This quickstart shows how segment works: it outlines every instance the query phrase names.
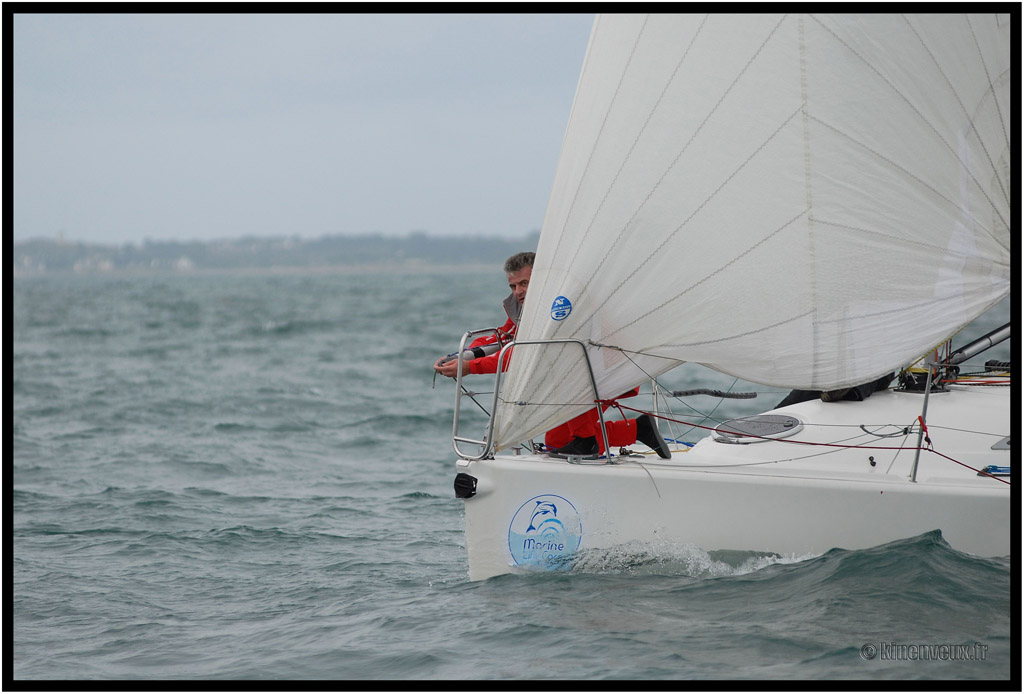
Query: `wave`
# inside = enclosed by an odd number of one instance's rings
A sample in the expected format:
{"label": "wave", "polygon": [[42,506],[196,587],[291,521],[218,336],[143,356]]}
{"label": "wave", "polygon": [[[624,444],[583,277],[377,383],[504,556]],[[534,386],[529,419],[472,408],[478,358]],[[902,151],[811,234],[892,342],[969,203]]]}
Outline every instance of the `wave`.
{"label": "wave", "polygon": [[946,542],[939,529],[917,536],[866,549],[852,550],[836,548],[824,553],[798,556],[754,551],[718,550],[706,551],[694,545],[657,541],[595,549],[584,550],[573,558],[572,571],[576,573],[637,574],[709,578],[740,577],[774,568],[794,566],[798,570],[813,575],[816,582],[832,583],[871,577],[873,582],[886,582],[891,594],[911,594],[922,585],[928,585],[933,598],[937,588],[949,587],[953,602],[961,601],[963,592],[970,592],[978,585],[985,585],[1005,579],[1010,559],[978,557],[955,550]]}
{"label": "wave", "polygon": [[749,551],[707,551],[694,545],[667,541],[650,541],[597,549],[585,549],[572,559],[572,572],[580,573],[683,576],[697,578],[706,578],[743,575],[776,564],[788,564],[804,561],[817,555],[785,556],[773,553]]}

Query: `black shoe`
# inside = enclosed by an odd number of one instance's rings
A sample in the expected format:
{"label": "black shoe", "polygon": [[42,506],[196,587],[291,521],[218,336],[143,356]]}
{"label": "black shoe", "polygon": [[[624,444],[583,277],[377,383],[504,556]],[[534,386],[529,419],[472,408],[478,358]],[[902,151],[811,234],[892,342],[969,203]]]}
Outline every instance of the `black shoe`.
{"label": "black shoe", "polygon": [[837,402],[843,400],[850,391],[850,388],[847,388],[830,391],[821,392],[820,399],[825,402]]}
{"label": "black shoe", "polygon": [[636,418],[637,428],[637,440],[657,452],[660,457],[668,460],[671,456],[668,446],[658,430],[655,420],[646,414]]}
{"label": "black shoe", "polygon": [[563,457],[576,456],[596,458],[599,448],[596,437],[592,437],[582,438],[578,437],[573,439],[570,443],[560,448],[549,451],[550,456]]}

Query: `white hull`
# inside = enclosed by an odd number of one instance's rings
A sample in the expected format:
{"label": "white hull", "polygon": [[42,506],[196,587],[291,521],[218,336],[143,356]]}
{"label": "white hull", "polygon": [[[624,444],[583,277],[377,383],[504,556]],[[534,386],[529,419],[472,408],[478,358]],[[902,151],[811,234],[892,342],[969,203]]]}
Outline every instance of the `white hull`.
{"label": "white hull", "polygon": [[[477,479],[477,493],[466,501],[466,544],[472,581],[517,570],[570,568],[577,553],[605,549],[642,550],[665,543],[696,546],[706,550],[750,550],[800,556],[821,553],[835,547],[861,549],[939,529],[953,548],[980,556],[1010,555],[1010,485],[974,472],[989,465],[1010,466],[1010,449],[996,445],[1010,433],[1009,387],[952,386],[951,392],[931,394],[926,424],[936,451],[970,466],[972,470],[929,451],[922,451],[915,481],[911,480],[917,434],[903,435],[901,429],[915,425],[923,395],[884,391],[863,402],[824,403],[816,400],[773,411],[797,416],[804,427],[784,440],[737,444],[706,438],[688,452],[675,452],[670,461],[647,455],[643,459],[615,457],[615,464],[574,463],[541,455],[499,455],[490,460],[457,462],[457,470]],[[876,433],[900,435],[883,439],[862,430],[861,425]],[[820,446],[828,443],[857,448]]]}

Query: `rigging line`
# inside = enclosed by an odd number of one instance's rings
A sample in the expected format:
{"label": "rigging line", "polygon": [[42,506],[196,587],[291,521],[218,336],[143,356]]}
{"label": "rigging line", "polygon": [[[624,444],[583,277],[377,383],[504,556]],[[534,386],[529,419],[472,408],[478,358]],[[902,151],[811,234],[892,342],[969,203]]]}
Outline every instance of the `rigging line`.
{"label": "rigging line", "polygon": [[[658,383],[651,381],[652,397],[652,410],[658,413],[664,411],[675,415],[671,405],[665,396],[663,390]],[[668,442],[680,442],[682,435],[674,424],[668,424],[667,432],[661,432],[664,439]]]}
{"label": "rigging line", "polygon": [[[664,393],[668,392],[666,388],[659,382],[657,378],[649,373],[630,356],[632,354],[639,354],[643,356],[648,356],[657,357],[657,355],[652,355],[639,352],[635,352],[616,347],[611,347],[621,352],[626,358]],[[680,398],[674,398],[688,407],[695,413],[704,417],[704,421],[713,420],[711,416],[716,408],[721,405],[723,399],[720,399],[718,405],[709,413],[704,413],[691,405]],[[737,377],[726,391],[729,392],[739,379]],[[687,435],[692,428],[682,434]],[[591,344],[598,344],[592,342],[591,340]],[[667,398],[664,399],[668,402]]]}
{"label": "rigging line", "polygon": [[[618,351],[622,353],[629,359],[629,354],[634,354],[646,357],[661,359],[668,361],[674,361],[682,363],[678,358],[656,354],[656,353],[637,350],[631,350],[618,346],[595,341],[591,339],[587,339],[587,344],[595,347],[608,349]],[[630,359],[631,362],[647,376],[653,380],[653,376],[648,373],[634,361]]]}
{"label": "rigging line", "polygon": [[[727,433],[734,433],[749,438],[755,438],[787,444],[814,446],[839,449],[884,450],[906,451],[913,450],[920,450],[933,453],[958,464],[983,476],[988,476],[1010,485],[1007,481],[966,464],[942,453],[929,446],[918,446],[910,447],[855,445],[837,443],[815,442],[787,439],[764,437],[749,433],[733,432],[723,432]],[[627,406],[621,406],[627,410],[650,414]],[[705,429],[709,428],[694,424],[693,426]],[[667,419],[665,416],[660,418]],[[678,422],[683,424],[687,422]]]}
{"label": "rigging line", "polygon": [[[900,427],[899,430],[888,434],[881,434],[874,431],[870,431],[862,424],[858,427],[866,433],[877,438],[896,438],[901,436],[906,437],[912,429],[912,426],[906,427]],[[884,427],[889,426],[895,427],[899,425],[880,425]]]}
{"label": "rigging line", "polygon": [[[856,448],[870,450],[903,450],[892,446],[879,446],[853,445],[837,443],[804,441],[800,440],[765,437],[750,433],[736,432],[732,432],[724,430],[720,433],[733,434],[747,438],[753,438],[789,444],[812,446],[819,446],[841,448]],[[711,431],[716,431],[709,427],[687,422],[677,421],[677,423],[689,425]],[[651,414],[644,411],[624,405],[622,405],[623,409],[646,414]],[[662,416],[661,418],[671,421],[676,421]],[[922,449],[927,450],[923,446]]]}
{"label": "rigging line", "polygon": [[992,478],[1004,483],[1005,484],[1011,487],[1011,482],[991,474],[983,470],[979,470],[940,452],[931,448],[924,448],[923,450],[930,452],[973,471],[978,473],[978,475]]}
{"label": "rigging line", "polygon": [[[890,474],[892,468],[903,451],[902,449],[895,452],[886,471],[886,474]],[[908,428],[907,433],[903,440],[904,447],[907,441],[914,432]]]}
{"label": "rigging line", "polygon": [[1006,434],[971,430],[953,427],[932,424],[928,424],[930,429],[951,431],[961,433],[968,433],[991,437],[998,439],[1002,439]]}
{"label": "rigging line", "polygon": [[[550,343],[546,345],[534,344],[525,344],[517,345],[516,348],[521,351],[525,348],[532,347],[544,346],[550,350],[549,353],[554,353],[557,349],[557,356],[553,363],[564,363],[563,360],[574,361],[572,356],[566,357],[566,350],[573,350],[573,354],[577,345],[573,344],[566,344]],[[560,370],[553,385],[556,390],[571,377],[571,368],[565,368]],[[585,354],[583,358],[585,366],[589,357]],[[578,406],[580,403],[566,403],[570,406]],[[502,398],[503,403],[508,404],[511,402]],[[529,359],[529,356],[521,356],[521,359]],[[511,404],[520,404],[517,400]],[[539,358],[534,357],[534,361],[538,361]]]}
{"label": "rigging line", "polygon": [[[841,453],[838,449],[805,455],[787,458],[780,458],[772,460],[752,462],[721,464],[710,466],[701,466],[698,464],[688,465],[682,467],[691,467],[704,468],[713,467],[714,469],[723,468],[733,468],[756,467],[767,465],[773,465],[781,463],[791,463],[800,462],[814,458]],[[664,467],[670,467],[667,463]]]}
{"label": "rigging line", "polygon": [[[606,347],[620,351],[633,365],[645,375],[646,379],[654,382],[662,391],[666,390],[662,384],[634,360],[629,354],[638,354],[645,355],[641,352],[635,352],[617,347],[608,345],[602,345],[589,340],[588,343],[598,347]],[[510,404],[539,407],[539,406],[554,407],[581,407],[587,405],[592,405],[599,406],[600,402],[596,401],[588,403],[581,403],[577,402],[567,403],[542,403],[523,401],[515,401],[514,403],[498,395],[501,402],[506,405]],[[715,420],[710,415],[714,413],[704,413],[678,398],[675,398],[691,409],[694,413],[703,417],[703,421],[711,421],[721,424],[721,421]],[[680,435],[682,436],[688,434],[694,427],[700,425],[692,425],[690,429]],[[622,414],[622,406],[617,402],[616,405]],[[645,356],[657,357],[659,355],[646,354]],[[738,379],[736,379],[730,387],[731,389]],[[689,424],[688,422],[678,422],[675,423]],[[676,421],[671,419],[665,418],[668,421]],[[701,427],[703,428],[710,429],[709,427]],[[670,359],[666,357],[661,358]]]}
{"label": "rigging line", "polygon": [[[711,421],[720,424],[725,423],[720,420],[716,420],[712,416],[719,406],[724,402],[724,398],[720,398],[718,404],[708,413],[703,412],[694,407],[680,398],[674,398],[679,401],[693,411],[694,413],[703,417],[702,422],[706,422]],[[631,358],[628,350],[620,350],[627,359],[643,373],[664,393],[666,390],[662,384],[654,377],[649,374],[638,364]],[[689,426],[691,427],[674,438],[677,439],[682,436],[687,436],[696,426]],[[730,392],[739,380],[737,376],[729,387],[726,392]],[[666,421],[674,421],[665,417]],[[620,413],[623,406],[619,405]],[[669,401],[665,397],[666,403]]]}
{"label": "rigging line", "polygon": [[480,393],[470,391],[463,385],[460,384],[461,389],[462,388],[464,395],[468,396],[487,417],[490,418],[490,413],[478,402],[474,396]]}
{"label": "rigging line", "polygon": [[[890,426],[895,427],[899,427],[901,431],[905,429],[909,429],[913,430],[913,427],[916,422],[916,418],[910,425],[904,426],[890,423],[874,424],[862,424],[858,425],[848,424],[811,423],[804,423],[804,427],[827,428],[847,428],[856,426],[862,429],[869,426],[880,427]],[[881,437],[886,437],[883,435],[877,435]]]}
{"label": "rigging line", "polygon": [[[704,416],[703,422],[712,421],[720,423],[718,424],[724,423],[719,420],[712,418],[715,412],[724,402],[725,398],[719,398],[717,403],[711,411],[706,413],[697,412]],[[733,387],[736,385],[739,380],[737,376],[726,390],[726,392],[731,392]],[[692,428],[682,433],[685,436],[694,430]],[[689,406],[689,404],[684,401],[683,402]],[[691,406],[690,407],[696,411],[698,411]]]}
{"label": "rigging line", "polygon": [[786,462],[798,462],[814,458],[838,454],[844,452],[840,449],[832,449],[805,455],[752,462],[721,464],[717,464],[712,466],[686,463],[682,464],[668,462],[662,463],[655,461],[645,461],[649,465],[653,465],[663,467],[685,468],[689,467],[698,468],[730,468],[753,467],[776,464]]}

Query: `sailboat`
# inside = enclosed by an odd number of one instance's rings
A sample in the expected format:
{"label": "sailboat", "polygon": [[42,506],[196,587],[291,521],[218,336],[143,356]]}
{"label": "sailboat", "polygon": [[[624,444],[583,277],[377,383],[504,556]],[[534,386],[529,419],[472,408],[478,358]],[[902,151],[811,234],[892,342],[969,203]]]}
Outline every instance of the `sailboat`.
{"label": "sailboat", "polygon": [[[966,360],[1010,335],[1009,324],[958,350],[959,331],[1008,296],[1011,288],[1011,47],[1010,14],[926,15],[613,15],[595,18],[540,237],[531,281],[506,372],[496,374],[485,433],[472,435],[459,426],[466,389],[458,376],[453,433],[457,496],[464,499],[469,576],[473,581],[515,571],[570,570],[590,553],[663,543],[801,556],[836,548],[860,549],[937,530],[953,548],[981,556],[1010,555],[1010,364],[998,361],[964,371]],[[642,384],[652,384],[655,407],[632,406],[662,422],[674,417],[656,403],[674,398],[658,385],[660,376],[688,361],[752,383],[829,394],[893,376],[892,383],[860,401],[811,399],[722,423],[693,447],[673,442],[669,460],[637,447],[592,458],[551,456],[538,442],[546,431]]]}

